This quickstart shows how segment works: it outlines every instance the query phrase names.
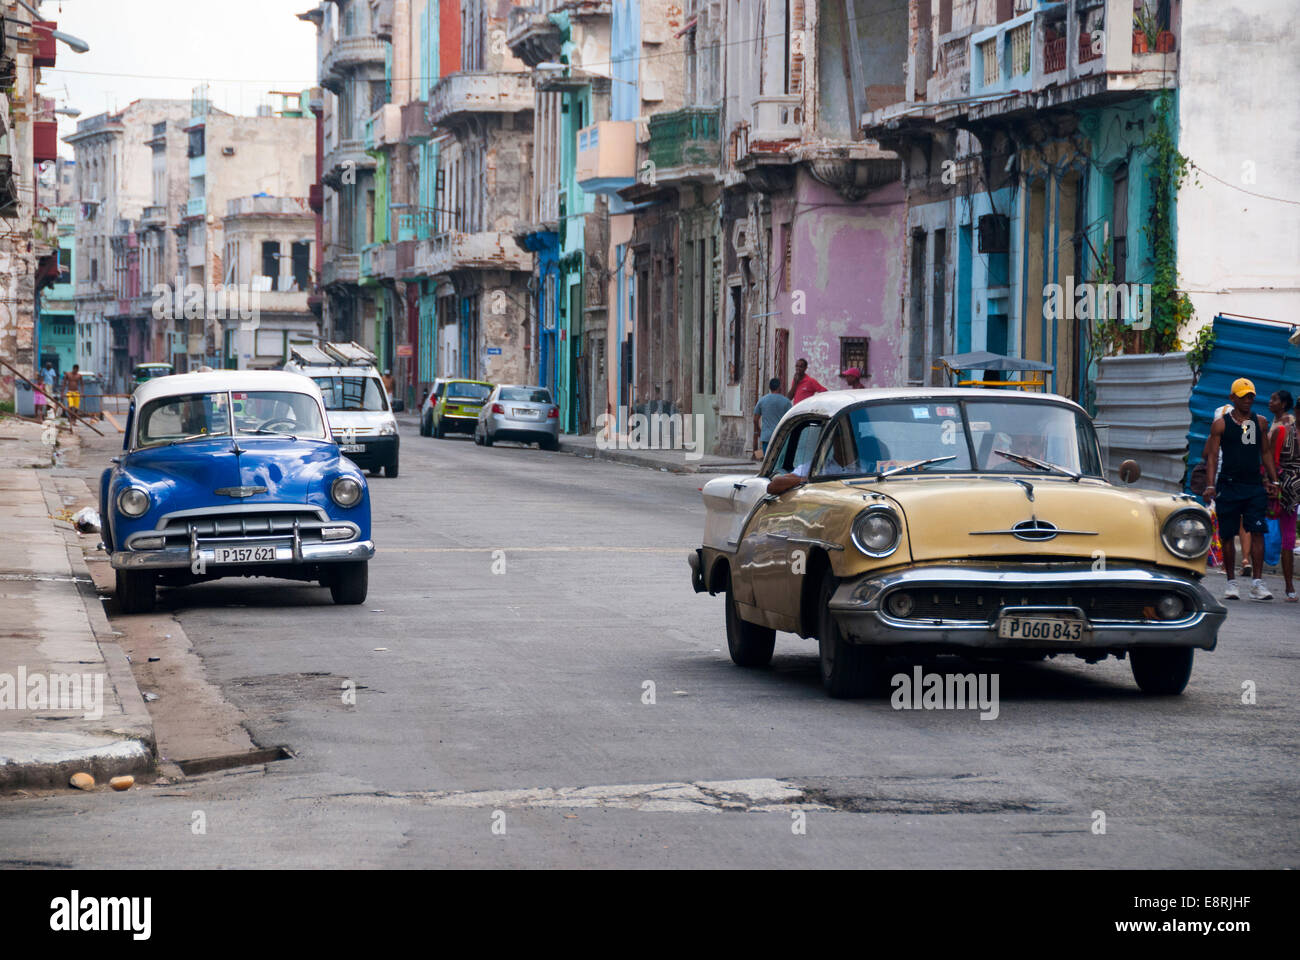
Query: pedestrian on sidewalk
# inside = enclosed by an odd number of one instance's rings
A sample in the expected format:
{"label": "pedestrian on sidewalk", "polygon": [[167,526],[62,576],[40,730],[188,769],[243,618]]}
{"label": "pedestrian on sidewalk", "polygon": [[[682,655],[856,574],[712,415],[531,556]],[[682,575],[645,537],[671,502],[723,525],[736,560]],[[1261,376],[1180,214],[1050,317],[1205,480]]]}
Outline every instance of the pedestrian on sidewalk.
{"label": "pedestrian on sidewalk", "polygon": [[753,412],[756,445],[755,460],[761,460],[765,454],[773,433],[782,416],[791,408],[792,403],[781,391],[781,382],[779,378],[774,377],[769,380],[769,392],[758,400]]}
{"label": "pedestrian on sidewalk", "polygon": [[47,388],[43,372],[39,368],[32,379],[34,410],[36,419],[43,422],[46,417],[47,396],[46,392]]}
{"label": "pedestrian on sidewalk", "polygon": [[825,392],[826,388],[807,373],[808,363],[807,358],[799,358],[795,365],[795,374],[788,397],[794,405],[819,392]]}
{"label": "pedestrian on sidewalk", "polygon": [[[1249,533],[1253,579],[1249,595],[1252,600],[1271,600],[1272,596],[1260,577],[1262,572],[1268,496],[1278,494],[1277,474],[1273,456],[1263,454],[1268,438],[1268,425],[1265,417],[1251,413],[1256,391],[1253,382],[1244,377],[1233,381],[1230,393],[1232,408],[1212,424],[1206,450],[1206,464],[1215,463],[1221,450],[1223,454],[1216,481],[1206,486],[1205,499],[1215,501],[1221,531],[1234,531],[1240,526]],[[1229,535],[1223,539],[1224,568],[1228,578],[1224,599],[1241,599],[1235,577],[1235,550]]]}
{"label": "pedestrian on sidewalk", "polygon": [[838,376],[846,381],[845,389],[865,389],[862,371],[856,367],[850,367],[840,373]]}
{"label": "pedestrian on sidewalk", "polygon": [[1294,573],[1297,526],[1297,509],[1300,505],[1300,434],[1294,414],[1294,398],[1287,390],[1278,390],[1270,397],[1269,408],[1274,415],[1274,422],[1270,432],[1270,449],[1274,454],[1280,491],[1277,499],[1270,502],[1279,524],[1281,537],[1281,555],[1280,562],[1285,583],[1285,600],[1291,603],[1298,602],[1294,584]]}
{"label": "pedestrian on sidewalk", "polygon": [[63,387],[66,399],[66,406],[72,410],[79,410],[81,397],[82,383],[83,379],[79,369],[79,364],[74,364],[71,370],[64,377]]}

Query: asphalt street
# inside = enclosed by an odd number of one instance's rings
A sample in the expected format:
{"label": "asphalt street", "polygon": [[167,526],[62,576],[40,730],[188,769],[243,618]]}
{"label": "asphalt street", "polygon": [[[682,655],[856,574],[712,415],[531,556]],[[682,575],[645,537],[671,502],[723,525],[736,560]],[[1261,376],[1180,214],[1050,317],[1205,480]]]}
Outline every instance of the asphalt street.
{"label": "asphalt street", "polygon": [[[771,670],[733,667],[726,652],[722,599],[692,593],[686,556],[702,535],[701,479],[503,444],[485,450],[464,439],[422,439],[411,420],[403,425],[401,476],[370,479],[377,548],[364,607],[333,606],[325,589],[279,581],[233,580],[162,592],[162,607],[176,616],[214,689],[240,712],[254,744],[289,747],[294,758],[118,792],[63,792],[0,798],[0,864],[82,867],[461,866],[508,867],[1296,867],[1300,862],[1296,681],[1300,678],[1300,608],[1279,602],[1233,604],[1216,652],[1199,654],[1190,686],[1181,698],[1142,697],[1125,663],[1064,660],[999,667],[999,716],[982,721],[977,710],[894,710],[888,694],[851,702],[828,700],[819,683],[815,643],[782,633]],[[93,478],[112,453],[110,441],[94,441],[76,469]],[[989,670],[933,660],[927,671]],[[1256,703],[1243,703],[1243,684],[1254,687]]]}

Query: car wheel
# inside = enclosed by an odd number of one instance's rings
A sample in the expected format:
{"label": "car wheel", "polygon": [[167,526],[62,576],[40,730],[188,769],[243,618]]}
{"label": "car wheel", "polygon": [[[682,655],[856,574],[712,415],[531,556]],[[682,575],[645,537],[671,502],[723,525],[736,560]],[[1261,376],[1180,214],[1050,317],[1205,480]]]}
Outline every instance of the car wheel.
{"label": "car wheel", "polygon": [[1190,647],[1172,648],[1146,648],[1130,650],[1129,655],[1132,673],[1139,687],[1144,694],[1166,696],[1181,694],[1189,681],[1194,659],[1195,649]]}
{"label": "car wheel", "polygon": [[398,477],[399,469],[399,461],[397,456],[395,456],[392,461],[384,466],[384,475],[388,478],[394,478]]}
{"label": "car wheel", "polygon": [[485,428],[483,438],[483,445],[489,447],[493,446],[494,441],[490,433]]}
{"label": "car wheel", "polygon": [[151,612],[155,608],[156,598],[156,581],[154,573],[134,571],[116,570],[116,595],[119,607],[123,613],[130,614]]}
{"label": "car wheel", "polygon": [[539,447],[543,450],[554,452],[559,451],[559,443],[558,438],[548,437],[539,442]]}
{"label": "car wheel", "polygon": [[354,605],[364,603],[368,590],[368,561],[351,561],[337,564],[328,585],[334,603],[344,605]]}
{"label": "car wheel", "polygon": [[874,658],[870,651],[846,641],[829,609],[829,602],[838,586],[838,582],[829,566],[824,574],[818,597],[818,639],[822,680],[827,693],[833,698],[852,698],[864,696],[870,686]]}
{"label": "car wheel", "polygon": [[444,438],[445,432],[440,419],[433,424],[433,437],[440,439]]}
{"label": "car wheel", "polygon": [[429,417],[427,414],[422,417],[420,431],[420,435],[424,437],[430,436],[431,430]]}
{"label": "car wheel", "polygon": [[744,667],[766,667],[773,657],[776,630],[751,623],[743,619],[736,606],[731,580],[728,575],[725,593],[725,618],[727,639],[730,656],[736,665]]}
{"label": "car wheel", "polygon": [[474,432],[473,439],[475,445],[482,445],[482,436],[478,425],[477,424]]}

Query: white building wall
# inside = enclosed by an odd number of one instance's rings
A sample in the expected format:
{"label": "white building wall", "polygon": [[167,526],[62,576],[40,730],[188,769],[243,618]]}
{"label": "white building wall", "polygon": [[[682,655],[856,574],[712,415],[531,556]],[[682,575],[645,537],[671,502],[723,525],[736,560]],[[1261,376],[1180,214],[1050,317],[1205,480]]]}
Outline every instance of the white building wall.
{"label": "white building wall", "polygon": [[[1188,290],[1195,309],[1195,327],[1212,321],[1217,312],[1227,312],[1292,321],[1300,314],[1300,191],[1295,174],[1296,157],[1300,155],[1300,114],[1294,91],[1300,88],[1300,61],[1294,44],[1285,41],[1300,34],[1300,6],[1293,0],[1231,0],[1221,3],[1183,3],[1179,87],[1179,150],[1203,170],[1199,188],[1189,180],[1179,195],[1177,248],[1181,287]],[[1245,191],[1293,201],[1285,203],[1250,195]]]}

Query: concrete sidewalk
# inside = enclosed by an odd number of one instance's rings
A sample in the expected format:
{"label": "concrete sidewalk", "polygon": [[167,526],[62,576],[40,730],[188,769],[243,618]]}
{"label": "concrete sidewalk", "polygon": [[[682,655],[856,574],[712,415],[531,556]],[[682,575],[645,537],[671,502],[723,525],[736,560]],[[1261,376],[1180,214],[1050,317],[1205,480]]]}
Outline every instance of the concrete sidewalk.
{"label": "concrete sidewalk", "polygon": [[678,449],[625,449],[607,445],[603,449],[595,435],[562,435],[560,439],[560,451],[588,458],[602,459],[679,473],[732,473],[753,475],[757,471],[758,462],[751,459],[705,455],[696,460],[688,457],[686,451]]}
{"label": "concrete sidewalk", "polygon": [[[83,480],[50,475],[51,448],[42,442],[41,424],[0,417],[0,790],[66,786],[72,773],[86,770],[101,784],[114,774],[142,774],[153,766],[154,728],[127,661],[113,634],[86,565],[84,548],[98,542],[99,534],[79,535],[66,517],[72,506],[94,501]],[[78,442],[73,435],[61,429],[58,442],[64,446]]]}

